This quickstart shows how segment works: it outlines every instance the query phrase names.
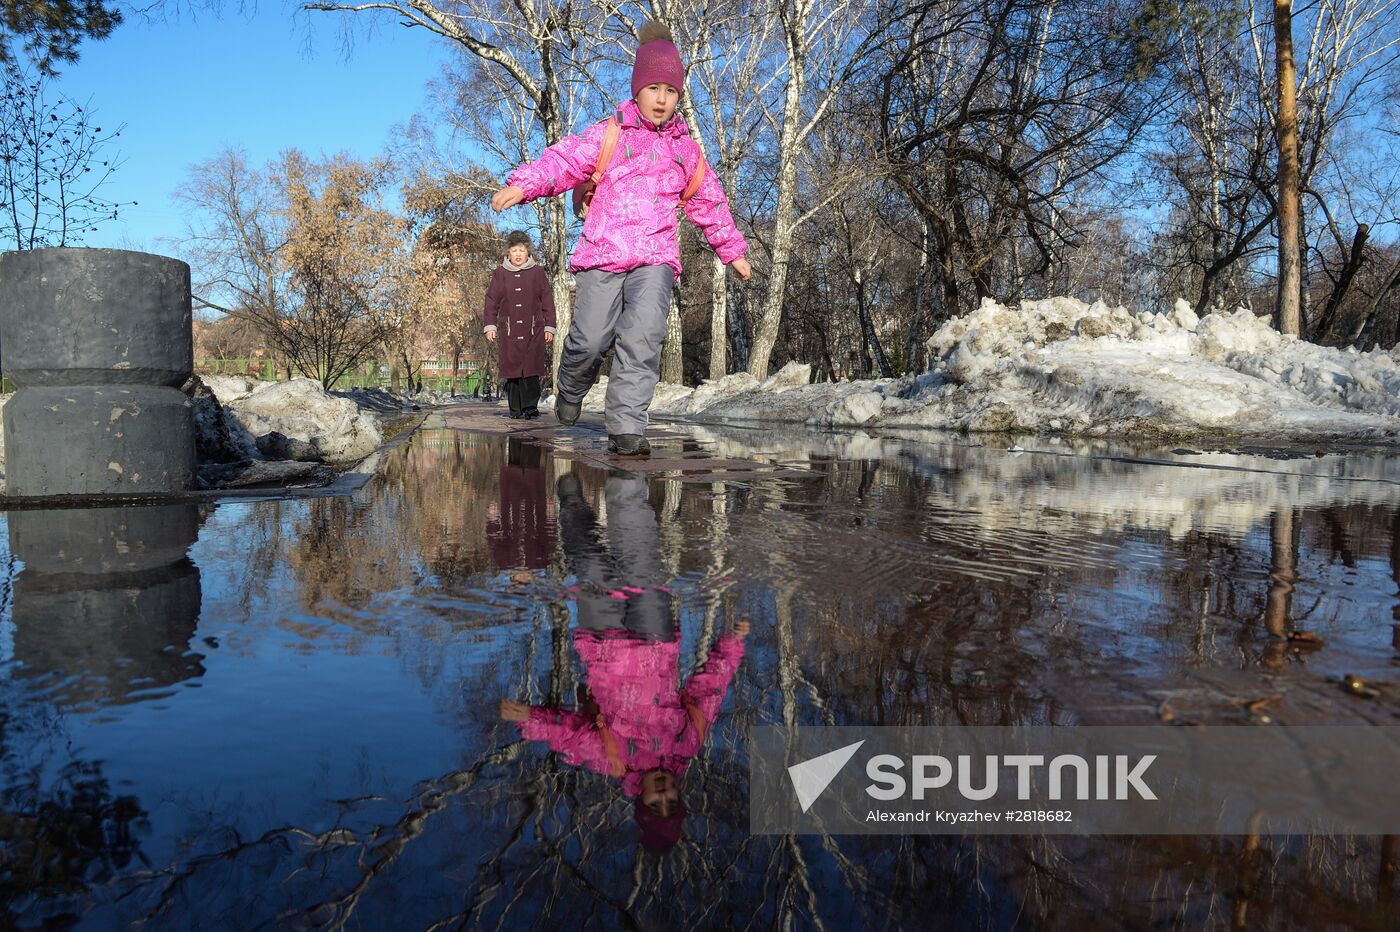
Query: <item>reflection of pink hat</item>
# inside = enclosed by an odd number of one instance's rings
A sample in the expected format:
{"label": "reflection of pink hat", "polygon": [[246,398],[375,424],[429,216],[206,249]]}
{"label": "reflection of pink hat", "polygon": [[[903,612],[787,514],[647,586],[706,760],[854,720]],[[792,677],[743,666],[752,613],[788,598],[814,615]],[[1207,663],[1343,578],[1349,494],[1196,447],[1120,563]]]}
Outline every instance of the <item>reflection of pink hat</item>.
{"label": "reflection of pink hat", "polygon": [[641,828],[643,846],[649,849],[661,851],[671,848],[679,841],[686,811],[684,805],[679,801],[670,816],[662,816],[650,810],[638,796],[635,802],[635,818]]}
{"label": "reflection of pink hat", "polygon": [[634,98],[648,85],[661,83],[669,84],[679,91],[684,91],[685,73],[679,50],[673,43],[671,31],[663,25],[655,22],[649,22],[641,28],[639,35],[640,44],[636,56],[632,77],[632,94]]}

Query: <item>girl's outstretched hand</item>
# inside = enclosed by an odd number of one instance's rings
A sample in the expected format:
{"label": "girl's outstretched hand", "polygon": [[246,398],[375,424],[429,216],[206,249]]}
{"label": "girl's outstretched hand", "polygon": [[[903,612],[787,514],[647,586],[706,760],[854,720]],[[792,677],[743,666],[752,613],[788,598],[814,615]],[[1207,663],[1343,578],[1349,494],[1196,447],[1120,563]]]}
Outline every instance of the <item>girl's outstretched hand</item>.
{"label": "girl's outstretched hand", "polygon": [[736,259],[731,263],[731,267],[742,280],[747,281],[750,279],[752,274],[750,265],[745,258],[741,257]]}
{"label": "girl's outstretched hand", "polygon": [[524,722],[528,720],[531,706],[514,700],[503,699],[500,704],[500,715],[503,720],[517,722]]}
{"label": "girl's outstretched hand", "polygon": [[523,190],[517,186],[511,185],[499,189],[493,196],[491,200],[492,209],[499,213],[501,211],[517,205],[523,202],[524,198]]}

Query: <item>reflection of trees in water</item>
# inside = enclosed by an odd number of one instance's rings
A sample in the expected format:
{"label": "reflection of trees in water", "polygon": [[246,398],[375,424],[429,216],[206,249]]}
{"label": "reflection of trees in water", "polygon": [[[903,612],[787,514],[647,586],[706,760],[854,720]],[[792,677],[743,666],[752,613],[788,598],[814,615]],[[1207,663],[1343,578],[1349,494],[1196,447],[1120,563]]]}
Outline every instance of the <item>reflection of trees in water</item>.
{"label": "reflection of trees in water", "polygon": [[[318,833],[289,826],[160,871],[147,872],[122,885],[121,921],[143,920],[161,926],[271,919],[300,927],[521,927],[535,923],[638,928],[743,928],[816,924],[918,924],[917,904],[928,904],[930,896],[912,894],[928,875],[921,870],[888,879],[864,862],[869,852],[843,853],[832,840],[748,837],[746,775],[739,756],[741,718],[726,717],[687,778],[688,831],[681,843],[663,858],[640,850],[628,805],[608,778],[562,765],[510,738],[466,767],[425,783],[395,817],[365,827],[350,811],[379,801],[348,802],[339,827]],[[965,876],[941,892],[966,900],[974,886]]]}
{"label": "reflection of trees in water", "polygon": [[473,582],[473,578],[494,568],[486,543],[487,505],[496,501],[498,479],[505,456],[500,442],[455,431],[426,431],[417,435],[402,454],[389,457],[367,492],[353,497],[311,500],[306,515],[296,522],[285,556],[295,575],[300,603],[310,612],[324,603],[356,610],[364,608],[375,595],[422,584],[431,577],[435,586],[448,588]]}
{"label": "reflection of trees in water", "polygon": [[[140,872],[118,883],[109,897],[121,921],[145,920],[159,927],[272,921],[299,927],[516,928],[542,922],[636,928],[926,927],[932,915],[955,928],[1198,928],[1227,926],[1232,916],[1248,918],[1248,929],[1278,926],[1389,928],[1395,912],[1379,892],[1377,840],[1192,838],[790,837],[747,836],[745,770],[726,751],[739,736],[735,720],[688,781],[687,803],[692,809],[686,839],[664,858],[643,852],[630,835],[628,810],[606,779],[523,752],[523,742],[506,743],[464,768],[427,782],[394,819],[367,827],[343,825],[315,832],[287,826],[167,869]],[[351,812],[370,801],[345,801],[343,823],[353,822]]]}
{"label": "reflection of trees in water", "polygon": [[259,605],[267,602],[277,577],[267,570],[277,565],[287,533],[287,513],[294,509],[304,507],[304,503],[273,500],[249,505],[223,506],[214,513],[213,521],[220,522],[226,519],[237,523],[238,533],[212,534],[204,543],[206,560],[212,566],[227,570],[225,577],[235,582],[233,603],[239,610],[238,617],[246,618],[253,614]]}
{"label": "reflection of trees in water", "polygon": [[[799,721],[886,724],[1027,724],[1094,720],[1096,703],[1105,695],[1139,722],[1153,722],[1156,704],[1142,686],[1131,685],[1134,669],[1150,672],[1150,683],[1170,682],[1188,666],[1237,665],[1241,656],[1258,658],[1271,633],[1282,647],[1299,566],[1299,536],[1314,538],[1306,562],[1349,565],[1348,548],[1382,554],[1394,538],[1376,539],[1374,517],[1364,512],[1339,518],[1331,509],[1295,520],[1292,510],[1275,515],[1271,535],[1241,543],[1219,534],[1192,533],[1175,542],[1154,531],[1136,535],[1161,551],[1161,569],[1146,573],[1128,563],[1110,568],[1056,564],[1026,549],[1020,578],[975,574],[961,585],[923,578],[916,559],[894,562],[906,586],[884,586],[890,567],[839,571],[855,584],[833,589],[831,572],[815,571],[806,546],[774,557],[780,590],[773,600],[779,683],[803,697]],[[1319,924],[1338,920],[1363,928],[1389,928],[1398,917],[1388,898],[1393,888],[1393,841],[1368,838],[1219,839],[1206,837],[1114,839],[1024,838],[970,838],[946,850],[923,839],[902,841],[920,858],[973,857],[978,879],[990,889],[982,923],[1002,909],[1021,916],[1027,927],[1150,926],[1288,922],[1304,916]],[[912,515],[921,514],[921,491],[899,480],[872,482],[868,465],[817,464],[826,482],[789,485],[782,506],[796,514],[843,515],[848,504],[884,496],[878,519],[920,540]],[[1071,598],[1075,591],[1103,599],[1129,581],[1152,611],[1115,618]],[[893,556],[889,550],[843,546],[839,520],[821,533],[842,558]],[[1125,649],[1114,642],[1119,628],[1151,642],[1146,649]],[[958,551],[949,536],[939,535],[940,551],[971,562],[978,554]],[[1220,649],[1193,623],[1198,619],[1227,634]],[[1243,713],[1217,695],[1217,718]],[[1063,668],[1077,665],[1083,688]],[[1338,526],[1354,529],[1339,546]],[[1095,679],[1111,679],[1106,690],[1092,684]]]}
{"label": "reflection of trees in water", "polygon": [[[192,844],[201,854],[122,882],[121,919],[147,918],[157,925],[261,921],[312,927],[510,927],[538,922],[631,927],[923,927],[934,921],[958,928],[1164,928],[1308,926],[1394,927],[1394,846],[1372,838],[750,837],[743,734],[753,724],[1073,723],[1113,708],[1131,720],[1155,720],[1159,703],[1152,689],[1203,668],[1259,669],[1274,552],[1268,524],[1249,535],[1147,528],[1101,539],[1093,559],[1071,560],[1043,530],[959,533],[955,516],[930,505],[938,479],[911,476],[891,463],[825,461],[811,480],[757,486],[654,484],[650,501],[660,514],[663,557],[682,583],[678,608],[699,663],[716,630],[743,616],[755,622],[750,651],[732,687],[732,698],[686,777],[687,836],[665,857],[641,851],[626,801],[608,779],[565,766],[500,729],[462,768],[425,782],[410,800],[345,800],[334,827],[280,827],[254,838]],[[436,579],[443,587],[477,585],[494,570],[485,541],[486,503],[493,501],[505,448],[455,435],[407,453],[362,500],[298,505],[297,532],[284,538],[308,606],[331,602],[362,609],[378,594]],[[1315,624],[1305,592],[1321,566],[1380,561],[1400,585],[1400,517],[1373,506],[1340,506],[1325,513],[1301,509],[1289,535],[1297,552],[1290,625]],[[564,605],[542,605],[489,673],[461,684],[460,709],[482,715],[504,691],[559,702],[578,686]],[[605,474],[578,467],[586,499],[599,508]],[[740,581],[712,589],[694,584],[728,574]]]}
{"label": "reflection of trees in water", "polygon": [[[736,708],[767,705],[760,719],[891,724],[1088,722],[1107,712],[1122,721],[1156,721],[1162,685],[1190,685],[1182,676],[1192,669],[1270,669],[1267,650],[1282,650],[1290,662],[1307,662],[1307,652],[1290,645],[1268,611],[1271,591],[1280,606],[1280,577],[1315,574],[1324,564],[1349,568],[1368,557],[1384,559],[1400,586],[1400,517],[1369,504],[1339,505],[1287,515],[1245,539],[1228,532],[1143,530],[1102,540],[1112,562],[1065,560],[1044,532],[980,538],[949,533],[938,508],[929,508],[929,483],[887,465],[815,460],[819,481],[767,484],[751,511],[724,495],[723,522],[732,533],[726,558],[775,584],[745,588],[749,612],[772,619],[776,667],[750,673],[761,683],[776,679],[783,702],[775,709],[771,694],[736,696]],[[1394,839],[1354,838],[1227,839],[1206,837],[1121,839],[998,838],[823,841],[814,871],[830,870],[843,858],[889,866],[901,876],[973,876],[989,890],[974,912],[980,925],[999,925],[996,916],[1022,915],[1027,927],[1098,927],[1106,921],[1136,926],[1279,923],[1301,916],[1316,924],[1340,921],[1362,929],[1393,926]],[[1315,587],[1285,618],[1291,627],[1325,620]],[[1227,722],[1249,720],[1233,694],[1212,693],[1213,717]],[[703,496],[681,506],[682,520],[705,521]],[[936,902],[928,884],[906,891],[911,902]],[[1246,682],[1246,699],[1275,688],[1256,679]],[[867,851],[887,844],[897,846],[894,860]]]}
{"label": "reflection of trees in water", "polygon": [[[508,744],[474,767],[475,782],[448,774],[419,797],[441,802],[441,787],[467,787],[444,808],[414,803],[401,819],[341,838],[333,855],[302,855],[305,865],[354,864],[338,895],[321,893],[302,917],[373,920],[416,889],[412,876],[444,873],[453,889],[415,900],[410,916],[469,927],[525,924],[548,917],[627,927],[924,926],[933,914],[956,927],[1092,928],[1341,923],[1380,929],[1394,922],[1382,844],[1377,839],[1093,838],[1036,837],[772,838],[748,836],[742,733],[753,724],[851,722],[888,724],[1074,722],[1105,697],[1152,721],[1159,705],[1148,689],[1196,667],[1236,666],[1265,642],[1271,547],[1269,536],[1145,529],[1101,540],[1092,560],[1069,559],[1044,531],[955,534],[954,516],[927,506],[937,480],[874,462],[817,462],[815,480],[751,487],[654,487],[667,562],[681,577],[707,579],[737,567],[742,581],[730,589],[682,596],[682,619],[710,634],[741,614],[752,618],[759,638],[734,684],[732,705],[686,778],[687,836],[668,857],[641,852],[624,803],[610,782]],[[1327,522],[1343,524],[1353,560],[1388,553],[1382,514],[1342,510],[1330,518],[1303,510],[1296,529],[1303,569],[1343,552]],[[568,655],[566,623],[558,612],[536,625],[513,679],[529,682],[537,658],[550,657],[550,673],[536,688],[554,701],[571,694],[578,678]],[[585,496],[598,507],[603,476],[580,468]],[[472,481],[488,484],[500,465],[495,460]]]}
{"label": "reflection of trees in water", "polygon": [[[179,923],[185,909],[225,882],[269,896],[260,914],[317,927],[403,922],[497,928],[546,921],[638,927],[923,926],[935,915],[952,927],[1052,928],[1337,925],[1380,929],[1394,925],[1392,850],[1377,839],[962,837],[749,837],[742,735],[750,724],[845,722],[893,724],[1071,722],[1084,719],[1105,696],[1139,719],[1154,720],[1159,703],[1149,689],[1197,667],[1252,666],[1269,637],[1267,615],[1274,544],[1293,540],[1304,587],[1312,565],[1392,555],[1394,514],[1301,511],[1291,533],[1279,527],[1242,539],[1226,533],[1145,531],[1103,541],[1106,550],[1140,548],[1130,561],[1077,563],[1037,544],[1037,534],[951,534],[928,502],[932,484],[885,464],[825,462],[814,480],[752,487],[655,485],[665,560],[679,577],[704,580],[738,569],[739,584],[682,594],[680,612],[701,653],[715,631],[741,615],[754,619],[756,642],[733,687],[732,712],[723,715],[686,778],[687,833],[664,858],[640,850],[626,804],[610,780],[567,767],[496,732],[502,743],[464,768],[431,781],[393,817],[366,824],[349,811],[389,801],[348,804],[342,827],[316,833],[289,827],[149,879],[153,887],[139,897],[159,920]],[[435,478],[402,472],[371,515],[323,507],[320,543],[350,559],[342,575],[371,580],[374,561],[394,569],[365,589],[414,581],[409,560],[393,564],[375,547],[398,547],[462,581],[492,568],[484,548],[484,515],[504,451],[490,447],[469,453],[456,477],[421,497],[410,487]],[[577,686],[563,609],[539,612],[513,667],[497,674],[557,703]],[[484,709],[498,696],[500,682],[463,683],[465,709]],[[376,540],[370,533],[385,522],[421,523],[431,516],[443,523]],[[600,506],[604,474],[579,468],[585,497]],[[1295,604],[1288,623],[1297,625],[1314,600]]]}
{"label": "reflection of trees in water", "polygon": [[46,927],[66,926],[79,917],[47,902],[85,891],[90,885],[103,883],[142,857],[136,836],[147,830],[147,815],[133,795],[114,795],[99,763],[74,760],[65,765],[55,778],[43,786],[37,773],[16,781],[12,773],[0,795],[0,905],[12,921],[45,919]]}
{"label": "reflection of trees in water", "polygon": [[[1394,600],[1380,587],[1366,587],[1390,563],[1396,510],[1362,503],[1311,510],[1280,509],[1244,538],[1223,532],[1190,531],[1178,537],[1152,529],[1085,539],[1003,529],[995,539],[961,534],[966,516],[941,513],[917,481],[892,468],[872,486],[866,465],[817,463],[827,482],[789,485],[781,503],[785,516],[803,516],[806,531],[768,530],[786,545],[775,555],[750,550],[750,560],[766,562],[807,581],[802,611],[833,616],[814,652],[838,657],[868,635],[881,650],[892,640],[940,640],[927,649],[947,666],[959,649],[975,669],[1012,674],[1031,656],[1033,680],[1071,682],[1073,661],[1092,679],[1141,693],[1195,670],[1288,667],[1299,676],[1317,667],[1311,686],[1318,689],[1327,663],[1347,664],[1344,651],[1370,653],[1370,662],[1384,661],[1392,631],[1374,626],[1375,613],[1389,610]],[[846,517],[874,489],[882,501],[864,535],[850,533]],[[1314,633],[1332,649],[1318,654]],[[918,660],[902,663],[922,676]]]}

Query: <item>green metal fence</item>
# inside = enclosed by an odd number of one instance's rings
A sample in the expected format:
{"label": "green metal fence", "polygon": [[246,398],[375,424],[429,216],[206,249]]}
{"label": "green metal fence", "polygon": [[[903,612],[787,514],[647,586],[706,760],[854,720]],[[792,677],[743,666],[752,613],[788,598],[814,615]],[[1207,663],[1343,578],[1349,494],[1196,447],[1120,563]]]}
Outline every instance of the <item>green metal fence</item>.
{"label": "green metal fence", "polygon": [[[218,375],[240,375],[270,381],[281,381],[285,376],[285,370],[269,360],[259,359],[204,359],[196,362],[195,370],[197,374]],[[455,377],[436,375],[420,379],[424,388],[443,393],[471,394],[479,390],[485,375],[479,364],[468,362],[458,368],[459,374]],[[378,361],[361,364],[338,379],[331,388],[339,390],[358,388],[391,388],[391,382],[388,365]],[[439,361],[433,372],[451,368],[451,361]],[[407,387],[407,376],[402,376],[400,382],[401,387]]]}
{"label": "green metal fence", "polygon": [[[480,374],[459,376],[455,378],[443,377],[431,377],[421,379],[423,388],[443,393],[453,392],[470,395],[479,389],[482,378]],[[333,388],[340,390],[346,390],[354,388],[376,388],[389,389],[391,384],[388,376],[376,375],[347,375],[337,380]],[[407,378],[401,381],[401,387],[407,388]]]}

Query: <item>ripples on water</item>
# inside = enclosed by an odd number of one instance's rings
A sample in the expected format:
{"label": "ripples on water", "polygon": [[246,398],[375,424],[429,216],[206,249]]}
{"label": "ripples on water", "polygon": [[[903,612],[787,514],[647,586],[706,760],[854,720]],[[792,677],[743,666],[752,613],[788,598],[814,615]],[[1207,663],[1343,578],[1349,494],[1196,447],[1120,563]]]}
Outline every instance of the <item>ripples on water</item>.
{"label": "ripples on water", "polygon": [[[1185,453],[1091,458],[1052,448],[1018,454],[962,444],[695,430],[699,442],[722,456],[760,455],[807,469],[807,477],[725,484],[629,480],[515,441],[448,431],[423,431],[352,498],[8,514],[0,632],[1,886],[9,922],[23,926],[275,927],[436,928],[535,924],[665,927],[861,926],[1019,928],[1396,927],[1394,839],[1265,839],[1259,853],[1243,838],[748,837],[743,730],[767,722],[890,724],[1396,722],[1400,560],[1400,470],[1390,457],[1267,458]],[[663,858],[642,848],[631,802],[613,779],[548,753],[499,717],[501,699],[572,710],[589,696],[577,640],[601,616],[631,625],[677,620],[681,675],[720,670],[717,639],[745,619],[753,629],[703,748],[684,772],[684,839]],[[1346,672],[1378,684],[1378,699],[1345,696],[1333,680]]]}

